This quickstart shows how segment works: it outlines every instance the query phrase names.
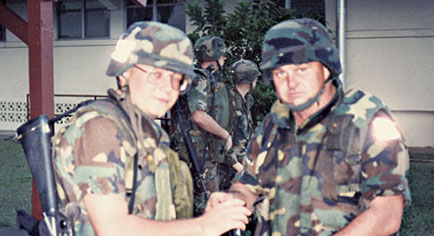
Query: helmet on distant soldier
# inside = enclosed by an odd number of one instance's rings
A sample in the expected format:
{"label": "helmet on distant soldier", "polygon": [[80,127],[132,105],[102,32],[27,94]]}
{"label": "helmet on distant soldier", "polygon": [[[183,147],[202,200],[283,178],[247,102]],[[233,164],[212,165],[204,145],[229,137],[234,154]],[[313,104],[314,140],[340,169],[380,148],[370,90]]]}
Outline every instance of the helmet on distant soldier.
{"label": "helmet on distant soldier", "polygon": [[226,47],[224,41],[220,37],[216,36],[210,36],[212,35],[208,36],[205,36],[200,38],[195,42],[194,47],[194,52],[196,59],[200,62],[206,62],[217,61],[220,57],[226,53]]}
{"label": "helmet on distant soldier", "polygon": [[268,30],[264,38],[262,52],[262,61],[261,68],[263,72],[263,76],[265,80],[270,80],[272,70],[283,65],[290,64],[299,64],[317,61],[329,69],[331,74],[330,78],[336,78],[341,72],[341,66],[338,51],[334,44],[326,27],[320,23],[312,19],[306,18],[298,19],[284,21],[274,26]]}
{"label": "helmet on distant soldier", "polygon": [[252,83],[255,79],[261,75],[257,65],[252,61],[250,60],[243,59],[236,61],[231,67],[230,73],[231,73],[235,84],[245,84]]}
{"label": "helmet on distant soldier", "polygon": [[[193,54],[192,43],[185,33],[178,29],[163,23],[142,21],[132,24],[128,29],[126,33],[121,36],[117,43],[115,51],[112,53],[110,63],[106,73],[109,76],[118,76],[122,74],[130,68],[137,64],[144,64],[164,69],[183,74],[185,79],[190,83],[192,79],[195,75],[193,71]],[[186,91],[180,91],[181,93]]]}

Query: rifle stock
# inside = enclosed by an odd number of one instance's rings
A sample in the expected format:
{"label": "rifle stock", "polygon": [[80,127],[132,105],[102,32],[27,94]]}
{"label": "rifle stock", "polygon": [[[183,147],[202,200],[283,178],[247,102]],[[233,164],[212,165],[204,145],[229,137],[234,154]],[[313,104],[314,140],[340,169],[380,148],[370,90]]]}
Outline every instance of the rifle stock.
{"label": "rifle stock", "polygon": [[[35,235],[35,224],[38,225],[37,235],[72,235],[72,231],[65,216],[58,211],[57,194],[51,157],[51,139],[52,131],[50,127],[50,123],[46,115],[41,115],[23,124],[17,130],[17,137],[24,151],[28,165],[37,189],[41,203],[43,214],[43,220],[34,222],[23,211],[19,212],[17,218],[21,227],[25,229],[28,228],[30,223],[31,234]],[[28,222],[26,227],[26,221]]]}
{"label": "rifle stock", "polygon": [[35,182],[41,202],[42,210],[48,214],[54,214],[57,210],[57,198],[51,158],[51,130],[48,121],[48,117],[45,115],[41,115],[17,128],[18,139],[23,148],[33,179]]}

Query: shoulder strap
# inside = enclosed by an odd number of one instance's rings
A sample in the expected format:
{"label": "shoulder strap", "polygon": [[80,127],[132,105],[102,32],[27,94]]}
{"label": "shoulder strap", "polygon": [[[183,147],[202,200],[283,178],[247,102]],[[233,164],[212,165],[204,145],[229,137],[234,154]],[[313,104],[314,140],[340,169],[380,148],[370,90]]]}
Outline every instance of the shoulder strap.
{"label": "shoulder strap", "polygon": [[237,116],[235,106],[236,108],[236,98],[233,90],[234,88],[227,85],[226,84],[227,95],[228,93],[229,115],[229,131],[231,135],[233,135],[235,127],[238,125],[239,119]]}

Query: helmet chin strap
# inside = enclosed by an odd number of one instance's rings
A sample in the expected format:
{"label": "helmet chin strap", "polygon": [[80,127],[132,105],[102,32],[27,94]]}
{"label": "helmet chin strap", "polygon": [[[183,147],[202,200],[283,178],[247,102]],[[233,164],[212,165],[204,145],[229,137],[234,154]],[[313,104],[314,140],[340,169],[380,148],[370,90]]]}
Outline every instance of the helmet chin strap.
{"label": "helmet chin strap", "polygon": [[310,98],[304,103],[297,105],[290,104],[284,103],[288,108],[289,106],[290,111],[299,112],[304,110],[308,108],[314,104],[315,102],[318,103],[319,103],[320,96],[324,93],[325,87],[325,85],[329,82],[330,82],[335,78],[328,78],[323,84],[321,89],[317,94],[317,95],[311,98]]}
{"label": "helmet chin strap", "polygon": [[217,64],[219,72],[220,71],[222,71],[222,66],[219,61],[220,60],[216,60],[216,64]]}

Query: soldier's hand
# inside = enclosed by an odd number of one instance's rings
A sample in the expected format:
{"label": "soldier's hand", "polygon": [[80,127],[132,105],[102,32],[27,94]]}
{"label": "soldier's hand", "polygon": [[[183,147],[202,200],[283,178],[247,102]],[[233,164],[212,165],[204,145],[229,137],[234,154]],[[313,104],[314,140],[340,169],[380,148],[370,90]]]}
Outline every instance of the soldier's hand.
{"label": "soldier's hand", "polygon": [[232,139],[231,135],[228,135],[227,139],[226,137],[226,151],[229,151],[231,149],[232,145]]}
{"label": "soldier's hand", "polygon": [[238,172],[242,172],[244,168],[243,169],[243,165],[239,162],[237,162],[233,165],[231,166]]}
{"label": "soldier's hand", "polygon": [[252,213],[243,205],[245,205],[244,201],[237,199],[228,199],[223,201],[209,209],[207,209],[204,214],[200,217],[202,222],[203,230],[203,235],[209,236],[220,235],[230,230],[235,229],[240,229],[245,230],[245,226],[248,222],[248,217]]}
{"label": "soldier's hand", "polygon": [[229,193],[221,192],[215,192],[211,194],[207,202],[206,209],[205,207],[205,212],[207,212],[209,211],[216,206],[224,202],[229,200],[234,199],[234,198],[233,194]]}

